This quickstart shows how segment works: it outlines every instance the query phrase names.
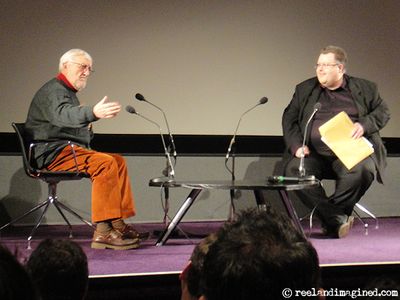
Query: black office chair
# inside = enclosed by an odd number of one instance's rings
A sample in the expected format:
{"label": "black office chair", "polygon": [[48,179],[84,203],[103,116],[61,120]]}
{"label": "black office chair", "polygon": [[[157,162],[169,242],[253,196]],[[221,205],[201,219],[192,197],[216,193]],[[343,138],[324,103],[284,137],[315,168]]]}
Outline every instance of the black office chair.
{"label": "black office chair", "polygon": [[[4,225],[0,229],[0,231],[9,226],[17,222],[28,215],[43,207],[44,208],[36,224],[32,230],[28,239],[28,249],[31,249],[30,244],[33,236],[40,225],[47,210],[50,204],[53,204],[68,225],[69,227],[69,237],[72,238],[72,227],[62,210],[63,209],[91,227],[94,228],[92,224],[63,203],[59,202],[57,196],[57,184],[62,181],[79,180],[90,177],[87,173],[81,172],[78,169],[77,163],[75,155],[74,144],[70,141],[61,140],[57,141],[45,141],[31,142],[25,130],[25,123],[11,123],[17,135],[20,145],[22,155],[24,170],[29,177],[42,180],[48,184],[48,195],[47,199],[15,219]],[[75,159],[76,171],[54,171],[40,170],[34,167],[32,163],[32,153],[37,145],[42,144],[49,144],[52,143],[57,143],[61,147],[64,145],[70,147]]]}

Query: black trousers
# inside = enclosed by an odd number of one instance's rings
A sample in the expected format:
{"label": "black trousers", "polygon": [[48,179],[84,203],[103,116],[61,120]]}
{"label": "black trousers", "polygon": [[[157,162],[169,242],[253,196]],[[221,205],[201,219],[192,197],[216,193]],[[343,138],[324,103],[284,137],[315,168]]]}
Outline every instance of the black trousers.
{"label": "black trousers", "polygon": [[[295,191],[294,192],[297,196],[305,205],[311,209],[316,207],[315,212],[318,217],[327,228],[334,228],[346,221],[348,216],[352,213],[354,207],[371,185],[374,179],[375,169],[375,165],[372,158],[368,157],[355,166],[349,171],[338,158],[333,156],[322,156],[315,153],[312,153],[304,159],[306,175],[313,175],[320,180],[325,179],[333,179],[336,181],[334,194],[328,196],[322,185],[317,188]],[[299,176],[298,170],[300,159],[295,157],[286,165],[285,172],[285,176]]]}

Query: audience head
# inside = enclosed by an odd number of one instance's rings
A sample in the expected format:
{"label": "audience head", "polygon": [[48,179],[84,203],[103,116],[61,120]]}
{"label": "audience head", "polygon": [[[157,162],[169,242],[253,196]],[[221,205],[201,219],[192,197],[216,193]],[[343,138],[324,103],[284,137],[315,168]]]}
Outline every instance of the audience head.
{"label": "audience head", "polygon": [[371,295],[362,298],[368,300],[373,300],[379,298],[378,294],[385,293],[385,299],[399,299],[400,285],[400,277],[396,274],[386,274],[373,278],[368,281],[366,285],[363,289],[366,291],[371,292]]}
{"label": "audience head", "polygon": [[40,295],[42,300],[56,300],[60,299],[77,300],[83,299],[86,293],[88,284],[88,267],[87,258],[81,247],[76,243],[70,240],[58,240],[46,239],[40,243],[36,249],[32,253],[27,262],[27,268]]}
{"label": "audience head", "polygon": [[33,285],[31,280],[28,274],[24,268],[19,262],[15,256],[6,248],[0,244],[0,299],[5,300],[32,300],[37,299]]}
{"label": "audience head", "polygon": [[212,300],[257,299],[281,299],[283,290],[287,288],[293,290],[310,290],[314,288],[318,290],[319,284],[319,264],[317,252],[302,234],[297,231],[289,219],[285,216],[269,211],[246,210],[239,214],[238,219],[231,223],[226,223],[224,227],[219,230],[215,241],[210,247],[204,261],[201,285],[202,295],[200,299]]}
{"label": "audience head", "polygon": [[191,300],[197,299],[201,295],[200,291],[199,284],[201,277],[203,267],[204,259],[209,249],[210,245],[214,242],[216,238],[216,234],[210,234],[199,243],[194,249],[190,259],[187,265],[180,275],[182,295],[181,300]]}

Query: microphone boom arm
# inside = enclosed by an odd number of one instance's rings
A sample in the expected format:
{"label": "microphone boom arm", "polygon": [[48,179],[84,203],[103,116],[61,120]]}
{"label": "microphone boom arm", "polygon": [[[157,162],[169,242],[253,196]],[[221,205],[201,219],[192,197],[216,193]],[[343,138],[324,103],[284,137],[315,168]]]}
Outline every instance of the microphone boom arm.
{"label": "microphone boom arm", "polygon": [[177,154],[175,145],[173,137],[170,130],[166,115],[164,111],[161,108],[154,104],[146,100],[145,101],[162,112],[163,116],[164,119],[166,124],[170,139],[172,147],[173,155],[176,159]]}
{"label": "microphone boom arm", "polygon": [[170,170],[168,173],[169,177],[170,177],[174,178],[175,174],[175,172],[174,167],[172,163],[170,154],[167,149],[164,137],[163,136],[161,128],[157,123],[146,117],[136,112],[135,113],[135,114],[150,122],[156,126],[157,126],[160,132],[162,142],[165,153]]}
{"label": "microphone boom arm", "polygon": [[258,103],[243,113],[242,114],[240,117],[238,122],[233,136],[230,142],[227,153],[225,159],[225,164],[228,161],[232,148],[235,142],[235,140],[237,133],[239,127],[242,119],[244,115],[248,113],[248,112],[252,110],[256,107],[262,103]]}
{"label": "microphone boom arm", "polygon": [[238,130],[239,126],[244,115],[245,115],[252,110],[258,106],[264,104],[268,102],[268,98],[267,97],[263,97],[258,101],[259,102],[244,112],[240,117],[238,122],[233,136],[230,142],[225,158],[225,165],[227,169],[231,174],[232,176],[232,180],[235,180],[234,169],[235,166],[234,159],[232,161],[232,169],[229,169],[228,165],[227,164],[228,161],[234,144],[235,144],[235,140]]}
{"label": "microphone boom arm", "polygon": [[302,145],[301,150],[299,167],[298,168],[300,177],[304,177],[306,174],[305,166],[304,165],[305,151],[305,147],[306,139],[308,131],[308,127],[310,123],[314,116],[320,108],[321,106],[322,105],[318,102],[314,105],[314,109],[312,113],[306,123],[304,132]]}
{"label": "microphone boom arm", "polygon": [[147,100],[142,94],[138,93],[134,96],[137,100],[146,102],[151,105],[157,109],[162,112],[163,116],[168,132],[170,139],[172,149],[171,149],[176,163],[177,154],[176,149],[175,143],[169,127],[169,125],[165,112],[158,106]]}

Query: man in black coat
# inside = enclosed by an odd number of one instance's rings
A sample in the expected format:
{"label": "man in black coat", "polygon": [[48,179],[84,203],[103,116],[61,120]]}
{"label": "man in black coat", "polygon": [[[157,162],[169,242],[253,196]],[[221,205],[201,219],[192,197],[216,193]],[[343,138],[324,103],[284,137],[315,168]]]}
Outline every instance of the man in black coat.
{"label": "man in black coat", "polygon": [[[318,188],[296,192],[302,202],[311,208],[316,207],[315,211],[322,223],[323,231],[330,236],[340,238],[344,237],[348,234],[352,224],[351,214],[354,206],[365,193],[372,183],[376,173],[378,182],[383,183],[383,174],[386,163],[386,150],[382,142],[379,132],[387,123],[390,117],[388,106],[379,95],[376,84],[367,80],[346,75],[346,66],[347,56],[344,50],[335,46],[328,46],[321,50],[316,66],[316,77],[307,80],[297,85],[292,100],[284,111],[282,121],[284,138],[286,146],[284,157],[285,176],[299,176],[299,160],[303,154],[307,175],[315,175],[319,180],[328,178],[337,180],[333,195],[327,196],[322,186]],[[363,137],[367,138],[372,144],[374,148],[374,153],[349,170],[344,165],[337,157],[322,141],[318,128],[341,111],[346,112],[354,123],[352,138],[357,139]],[[314,111],[314,107],[317,102],[321,105],[305,133],[306,124]],[[302,148],[303,138],[306,133],[306,147]]]}

